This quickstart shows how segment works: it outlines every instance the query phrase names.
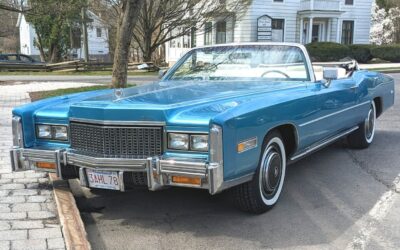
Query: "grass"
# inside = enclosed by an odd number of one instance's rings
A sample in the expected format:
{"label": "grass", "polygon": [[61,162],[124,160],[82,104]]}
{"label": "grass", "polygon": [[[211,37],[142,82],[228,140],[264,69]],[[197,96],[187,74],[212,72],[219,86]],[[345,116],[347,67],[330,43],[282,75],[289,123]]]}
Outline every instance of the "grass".
{"label": "grass", "polygon": [[[35,101],[47,98],[65,95],[83,92],[98,90],[108,89],[111,87],[108,85],[95,85],[93,86],[89,86],[73,88],[59,89],[47,91],[43,91],[31,92],[29,94],[32,102]],[[136,85],[134,84],[128,84],[128,87],[132,87]]]}
{"label": "grass", "polygon": [[48,91],[46,91],[30,92],[29,94],[32,101],[35,101],[47,98],[65,95],[76,93],[89,91],[106,89],[110,87],[106,85],[96,85],[94,86],[89,86],[74,88],[60,89]]}
{"label": "grass", "polygon": [[[65,72],[60,71],[50,72],[45,72],[25,71],[18,71],[10,72],[0,71],[0,75],[75,75],[96,76],[111,76],[111,71],[73,71]],[[131,71],[127,73],[130,76],[157,76],[158,72],[137,71]]]}
{"label": "grass", "polygon": [[[92,86],[89,86],[73,88],[61,89],[52,90],[48,91],[44,91],[30,92],[29,94],[32,102],[35,101],[47,98],[65,95],[83,92],[98,90],[108,89],[111,88],[107,85],[96,85]],[[132,87],[136,85],[134,84],[128,84],[128,87]]]}

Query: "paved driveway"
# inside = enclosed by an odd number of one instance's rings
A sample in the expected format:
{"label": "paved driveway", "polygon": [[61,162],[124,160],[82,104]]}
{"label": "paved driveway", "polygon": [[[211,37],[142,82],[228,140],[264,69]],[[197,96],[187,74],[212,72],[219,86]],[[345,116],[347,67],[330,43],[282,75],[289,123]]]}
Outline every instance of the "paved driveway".
{"label": "paved driveway", "polygon": [[[400,249],[400,176],[400,106],[399,103],[378,120],[375,143],[367,150],[351,150],[345,147],[344,142],[339,142],[291,166],[288,171],[285,187],[280,201],[273,210],[262,215],[250,215],[241,212],[232,207],[224,193],[211,198],[206,191],[185,189],[171,189],[159,192],[149,192],[145,190],[138,190],[122,193],[106,191],[89,192],[86,188],[82,194],[77,188],[77,198],[93,249],[277,249]],[[400,84],[400,75],[396,75],[398,87]],[[400,97],[398,90],[396,98]]]}

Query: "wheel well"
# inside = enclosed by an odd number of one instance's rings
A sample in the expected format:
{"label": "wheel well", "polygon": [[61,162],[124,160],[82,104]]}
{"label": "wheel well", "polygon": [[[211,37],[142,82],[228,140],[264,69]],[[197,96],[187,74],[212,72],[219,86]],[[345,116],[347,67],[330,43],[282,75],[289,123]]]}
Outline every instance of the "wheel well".
{"label": "wheel well", "polygon": [[382,113],[382,101],[381,97],[377,97],[372,100],[374,101],[376,108],[376,116],[379,117]]}
{"label": "wheel well", "polygon": [[[279,131],[281,135],[284,142],[285,149],[287,158],[290,158],[294,153],[297,147],[298,139],[297,131],[294,125],[290,124],[285,124],[276,127],[270,130],[271,131],[275,131],[273,130]],[[267,132],[267,134],[265,137],[269,134]]]}

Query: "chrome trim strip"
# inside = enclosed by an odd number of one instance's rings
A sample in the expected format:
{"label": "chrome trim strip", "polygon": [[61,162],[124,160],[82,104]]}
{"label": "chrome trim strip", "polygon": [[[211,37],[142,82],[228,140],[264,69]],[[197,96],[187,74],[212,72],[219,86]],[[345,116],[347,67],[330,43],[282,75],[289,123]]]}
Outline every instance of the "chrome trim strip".
{"label": "chrome trim strip", "polygon": [[96,169],[101,168],[102,170],[106,170],[115,171],[116,169],[123,170],[131,171],[146,172],[146,159],[138,159],[116,158],[98,158],[72,153],[68,153],[68,158],[67,160],[68,164],[84,167]]}
{"label": "chrome trim strip", "polygon": [[27,160],[38,162],[39,161],[54,163],[56,163],[55,155],[55,151],[57,150],[51,150],[31,149],[23,149],[22,152],[22,157],[24,157],[26,161]]}
{"label": "chrome trim strip", "polygon": [[24,146],[24,142],[22,125],[22,121],[21,117],[17,116],[13,116],[12,119],[12,128],[13,142],[13,146],[17,146],[21,148],[25,147]]}
{"label": "chrome trim strip", "polygon": [[305,156],[308,154],[313,152],[329,144],[346,135],[347,135],[356,130],[360,127],[358,126],[356,126],[337,135],[325,141],[320,142],[320,143],[308,149],[304,152],[298,155],[293,156],[290,160],[293,161]]}
{"label": "chrome trim strip", "polygon": [[206,162],[195,162],[176,160],[159,160],[159,170],[158,174],[164,174],[162,173],[171,174],[192,175],[202,177],[206,177],[207,170],[207,166]]}
{"label": "chrome trim strip", "polygon": [[210,162],[207,169],[208,180],[209,186],[209,190],[210,194],[215,194],[222,191],[222,186],[224,182],[223,159],[223,131],[222,127],[214,124],[210,129],[209,142],[209,146]]}
{"label": "chrome trim strip", "polygon": [[299,125],[301,127],[305,126],[310,124],[324,119],[341,113],[358,107],[363,105],[371,103],[369,102],[371,101],[367,101],[362,103],[361,103],[351,107],[346,108],[342,110],[329,114],[318,118],[304,123]]}
{"label": "chrome trim strip", "polygon": [[61,167],[61,162],[60,158],[61,154],[60,152],[61,152],[60,150],[56,150],[54,154],[56,167],[56,173],[58,177],[62,180],[63,179]]}
{"label": "chrome trim strip", "polygon": [[124,175],[123,177],[124,173],[123,171],[119,171],[118,174],[119,188],[121,192],[125,192],[124,177]]}
{"label": "chrome trim strip", "polygon": [[148,126],[165,126],[166,124],[165,122],[161,121],[123,121],[103,120],[86,119],[82,118],[70,118],[69,121],[72,122],[77,122],[93,124],[108,125],[129,125]]}
{"label": "chrome trim strip", "polygon": [[21,171],[25,170],[23,166],[23,162],[21,165],[20,157],[20,153],[21,155],[20,149],[16,146],[14,146],[10,151],[10,157],[11,161],[12,171]]}
{"label": "chrome trim strip", "polygon": [[88,187],[88,183],[85,171],[85,169],[81,167],[79,169],[79,177],[80,185],[84,187]]}

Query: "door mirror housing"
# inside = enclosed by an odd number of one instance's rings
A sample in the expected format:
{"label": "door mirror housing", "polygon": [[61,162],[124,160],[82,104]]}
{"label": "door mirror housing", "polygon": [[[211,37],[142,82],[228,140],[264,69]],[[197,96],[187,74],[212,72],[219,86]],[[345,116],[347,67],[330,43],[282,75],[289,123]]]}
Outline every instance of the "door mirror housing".
{"label": "door mirror housing", "polygon": [[159,80],[160,79],[164,77],[165,74],[166,76],[166,74],[168,70],[169,69],[160,69],[158,73]]}
{"label": "door mirror housing", "polygon": [[337,80],[339,77],[339,69],[334,67],[324,67],[323,70],[323,79],[326,81],[323,81],[325,87],[329,87],[331,83],[333,80]]}

